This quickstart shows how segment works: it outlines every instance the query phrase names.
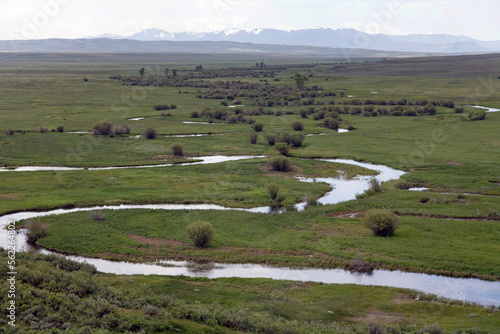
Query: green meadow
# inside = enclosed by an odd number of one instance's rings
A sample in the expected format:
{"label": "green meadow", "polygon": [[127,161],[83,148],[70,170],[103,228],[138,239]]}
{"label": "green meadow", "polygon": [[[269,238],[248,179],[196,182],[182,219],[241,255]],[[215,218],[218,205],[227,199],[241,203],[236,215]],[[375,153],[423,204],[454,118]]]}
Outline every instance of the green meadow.
{"label": "green meadow", "polygon": [[[38,218],[47,234],[36,242],[41,246],[64,253],[135,262],[169,259],[205,262],[256,263],[293,267],[345,268],[355,260],[363,260],[378,268],[498,281],[500,277],[500,164],[499,113],[487,113],[484,120],[471,121],[468,114],[478,111],[471,104],[500,109],[500,83],[496,57],[478,68],[476,56],[345,63],[334,59],[318,59],[317,62],[270,58],[262,72],[255,69],[256,59],[211,58],[144,55],[143,59],[129,55],[98,55],[73,63],[71,54],[54,57],[3,60],[0,67],[0,167],[11,169],[22,166],[59,166],[84,168],[80,170],[21,172],[0,170],[0,213],[123,204],[217,204],[235,209],[274,205],[265,186],[276,184],[283,199],[284,214],[264,214],[236,211],[103,210],[104,221],[96,221],[86,212]],[[364,333],[380,325],[381,333],[496,333],[500,324],[496,309],[438,300],[431,296],[416,301],[414,291],[377,287],[314,284],[256,279],[197,279],[178,277],[121,276],[98,274],[93,279],[104,289],[137,295],[141,286],[148,288],[148,298],[120,304],[110,299],[117,315],[143,314],[141,305],[150,304],[166,313],[172,328],[185,333],[228,333],[240,331],[275,333],[308,333],[299,325],[306,322],[319,333]],[[374,171],[346,164],[323,162],[319,158],[342,158],[385,165],[407,172],[399,180],[382,183],[381,191],[334,205],[314,205],[314,201],[330,190],[326,183],[302,183],[295,178],[375,175]],[[397,214],[402,224],[392,238],[378,238],[361,222],[365,212],[372,208],[384,208]],[[290,138],[303,134],[301,145],[289,145],[290,172],[272,171],[269,161],[279,154],[268,138]],[[213,224],[214,238],[208,248],[195,248],[186,233],[187,224],[201,220]],[[178,165],[210,155],[238,155],[261,156],[252,159],[204,165]],[[130,134],[92,135],[93,124],[102,121],[130,128]],[[237,316],[238,326],[214,318],[222,309]],[[148,312],[144,320],[151,332],[163,332]],[[312,203],[303,213],[291,210],[292,206],[307,199]],[[341,133],[326,126],[325,119],[335,119],[340,129],[352,129]],[[307,78],[304,89],[298,89],[293,76],[298,73]],[[141,135],[150,127],[158,133],[154,140]],[[172,145],[181,144],[183,156],[174,156]],[[139,167],[91,171],[91,167]],[[284,326],[273,330],[263,325],[275,322]],[[292,129],[295,122],[303,123],[301,132]],[[415,187],[428,188],[421,192],[404,190]],[[264,126],[259,133],[251,127],[256,124]],[[434,103],[434,112],[421,111]],[[256,144],[250,143],[251,134],[257,134]],[[167,296],[177,302],[160,303]],[[155,110],[157,105],[167,105],[169,109]],[[167,167],[140,167],[172,163]],[[139,68],[145,68],[144,78],[139,75]],[[249,318],[238,316],[251,310]],[[169,68],[170,78],[165,78],[165,68]],[[443,63],[454,70],[443,71]],[[194,70],[201,63],[204,71]],[[28,319],[21,320],[27,330]]]}

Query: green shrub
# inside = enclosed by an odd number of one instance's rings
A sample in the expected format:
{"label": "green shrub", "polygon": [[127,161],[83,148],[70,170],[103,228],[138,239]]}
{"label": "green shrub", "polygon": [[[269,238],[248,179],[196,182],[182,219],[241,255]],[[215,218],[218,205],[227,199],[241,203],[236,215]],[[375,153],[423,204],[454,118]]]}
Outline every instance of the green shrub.
{"label": "green shrub", "polygon": [[14,134],[14,130],[10,129],[8,129],[3,132],[7,135],[13,135]]}
{"label": "green shrub", "polygon": [[275,145],[275,148],[281,155],[286,156],[289,154],[289,146],[285,143],[280,142]]}
{"label": "green shrub", "polygon": [[459,114],[464,113],[464,108],[460,107],[459,108],[455,108],[455,113]]}
{"label": "green shrub", "polygon": [[279,189],[280,189],[278,185],[274,184],[268,184],[266,187],[268,193],[273,201],[277,199],[279,194]]}
{"label": "green shrub", "polygon": [[213,227],[210,223],[198,221],[188,225],[186,231],[190,239],[192,240],[196,247],[208,247],[212,239],[213,235]]}
{"label": "green shrub", "polygon": [[337,130],[338,128],[338,123],[337,119],[329,117],[330,118],[325,118],[323,121],[323,125],[326,129],[327,128],[334,130]]}
{"label": "green shrub", "polygon": [[194,111],[192,113],[191,111],[190,117],[193,118],[199,118],[199,116],[200,116],[198,112]]}
{"label": "green shrub", "polygon": [[28,243],[35,244],[37,240],[42,238],[46,236],[46,230],[43,226],[41,222],[36,220],[30,220],[26,223],[26,227],[27,231],[26,234]]}
{"label": "green shrub", "polygon": [[251,125],[255,123],[256,122],[255,119],[251,118],[247,118],[246,120],[247,124]]}
{"label": "green shrub", "polygon": [[386,210],[377,209],[373,209],[368,211],[363,219],[363,223],[369,228],[371,229],[373,233],[377,236],[388,237],[393,235],[395,231],[400,225],[400,221],[397,215],[391,212]]}
{"label": "green shrub", "polygon": [[226,123],[229,124],[236,124],[237,122],[238,121],[236,116],[235,115],[231,115],[226,118]]}
{"label": "green shrub", "polygon": [[475,121],[484,120],[486,117],[486,113],[485,111],[480,109],[481,110],[476,110],[470,113],[469,114],[469,120],[471,121]]}
{"label": "green shrub", "polygon": [[292,124],[292,128],[296,131],[302,131],[304,128],[304,124],[301,122],[297,121]]}
{"label": "green shrub", "polygon": [[294,147],[299,148],[297,147],[302,147],[303,141],[305,140],[305,136],[302,134],[295,134],[297,135],[293,135],[292,138],[291,145]]}
{"label": "green shrub", "polygon": [[130,128],[128,126],[124,125],[125,126],[114,126],[112,132],[113,133],[116,135],[122,135],[129,134],[130,132]]}
{"label": "green shrub", "polygon": [[275,145],[276,136],[273,134],[265,134],[264,137],[268,144],[272,146],[273,145]]}
{"label": "green shrub", "polygon": [[262,123],[256,123],[252,124],[252,129],[256,132],[261,132],[263,130],[264,126]]}
{"label": "green shrub", "polygon": [[39,133],[45,133],[49,130],[48,129],[47,127],[40,126],[38,130],[39,130]]}
{"label": "green shrub", "polygon": [[176,143],[172,145],[171,150],[172,148],[172,153],[173,155],[178,157],[183,156],[183,146],[180,144]]}
{"label": "green shrub", "polygon": [[156,130],[152,128],[147,128],[143,134],[143,137],[147,139],[155,139],[157,136],[158,135]]}
{"label": "green shrub", "polygon": [[269,160],[269,164],[272,169],[276,171],[283,172],[287,172],[291,170],[292,170],[292,164],[290,160],[286,157],[282,155],[277,156],[273,157]]}
{"label": "green shrub", "polygon": [[257,143],[258,135],[257,133],[253,132],[248,135],[249,142],[252,144],[256,144]]}
{"label": "green shrub", "polygon": [[109,135],[112,133],[113,125],[111,122],[107,121],[101,121],[94,123],[91,130],[92,131],[94,135]]}
{"label": "green shrub", "polygon": [[58,126],[57,128],[57,132],[62,133],[64,132],[64,126]]}
{"label": "green shrub", "polygon": [[372,177],[369,181],[370,188],[374,193],[378,193],[382,192],[381,183],[374,177]]}
{"label": "green shrub", "polygon": [[426,203],[431,199],[428,197],[422,197],[419,199],[420,203]]}

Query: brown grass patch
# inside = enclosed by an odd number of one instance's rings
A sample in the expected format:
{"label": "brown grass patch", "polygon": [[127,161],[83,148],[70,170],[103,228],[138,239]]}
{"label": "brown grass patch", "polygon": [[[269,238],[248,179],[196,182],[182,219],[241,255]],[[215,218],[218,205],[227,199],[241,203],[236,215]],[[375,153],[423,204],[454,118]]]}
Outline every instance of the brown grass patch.
{"label": "brown grass patch", "polygon": [[355,317],[349,318],[349,320],[358,323],[358,322],[367,323],[380,323],[384,324],[403,323],[406,318],[405,314],[397,313],[386,313],[382,311],[378,310],[369,310],[365,316],[359,317]]}
{"label": "brown grass patch", "polygon": [[461,164],[461,163],[451,160],[449,161],[447,161],[446,164],[451,165],[460,166]]}
{"label": "brown grass patch", "polygon": [[136,241],[150,245],[155,246],[168,245],[174,247],[179,247],[184,246],[184,243],[179,241],[168,239],[163,239],[149,238],[144,236],[136,235],[129,235],[128,238],[130,238]]}

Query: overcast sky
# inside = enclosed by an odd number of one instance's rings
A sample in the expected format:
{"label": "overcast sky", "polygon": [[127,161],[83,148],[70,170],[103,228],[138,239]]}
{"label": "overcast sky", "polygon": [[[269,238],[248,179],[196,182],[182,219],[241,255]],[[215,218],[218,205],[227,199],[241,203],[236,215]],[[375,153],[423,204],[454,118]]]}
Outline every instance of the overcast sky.
{"label": "overcast sky", "polygon": [[130,35],[141,30],[155,27],[173,32],[193,31],[197,32],[218,30],[232,28],[263,28],[296,29],[316,27],[353,28],[369,33],[401,34],[421,34],[440,33],[469,36],[481,40],[500,40],[500,0],[341,0],[153,0],[0,0],[0,39],[78,38],[109,33],[124,35]]}

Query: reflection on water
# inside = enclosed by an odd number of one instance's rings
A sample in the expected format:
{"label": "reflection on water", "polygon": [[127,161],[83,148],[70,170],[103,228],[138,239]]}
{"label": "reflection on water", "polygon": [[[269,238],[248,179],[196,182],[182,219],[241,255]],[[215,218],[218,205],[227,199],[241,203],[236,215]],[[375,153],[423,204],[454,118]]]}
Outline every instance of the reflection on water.
{"label": "reflection on water", "polygon": [[495,108],[491,108],[482,106],[469,106],[469,107],[481,109],[485,109],[487,113],[488,112],[499,112],[500,110],[500,109]]}
{"label": "reflection on water", "polygon": [[[339,269],[319,269],[305,268],[301,269],[281,268],[250,264],[205,264],[201,266],[192,263],[171,261],[159,261],[155,264],[118,262],[101,259],[95,259],[76,256],[67,256],[67,258],[95,265],[98,271],[122,275],[157,275],[201,277],[213,278],[228,277],[253,278],[267,278],[281,280],[308,281],[330,284],[350,284],[384,286],[412,289],[448,298],[487,305],[500,306],[500,282],[490,282],[473,279],[460,279],[431,275],[381,270],[374,270],[371,275],[350,272]],[[99,206],[90,208],[61,209],[44,212],[22,212],[0,216],[0,247],[6,248],[8,241],[7,230],[4,228],[9,222],[55,214],[58,215],[72,212],[111,209],[115,210],[130,209],[193,210],[235,210],[259,213],[279,212],[267,207],[261,207],[249,209],[237,208],[228,208],[211,204],[193,204],[189,205],[173,204],[152,204],[144,205]],[[361,193],[369,187],[368,181],[371,177],[359,176],[351,180],[341,178],[299,178],[303,182],[325,182],[331,186],[332,190],[318,200],[322,204],[333,204],[353,199],[357,193]],[[406,173],[386,166],[359,162],[343,159],[319,159],[328,162],[351,164],[378,171],[377,179],[382,182],[396,179]],[[201,161],[183,165],[219,163],[220,162],[256,158],[249,156],[230,157],[218,156],[195,158]],[[17,251],[30,249],[22,232],[17,237]],[[305,202],[295,205],[300,212],[305,206]],[[95,169],[132,168],[136,167],[94,168]],[[40,249],[39,252],[49,254],[48,250]],[[145,167],[160,167],[157,165]]]}

